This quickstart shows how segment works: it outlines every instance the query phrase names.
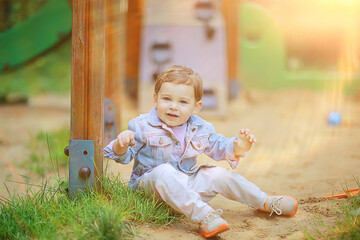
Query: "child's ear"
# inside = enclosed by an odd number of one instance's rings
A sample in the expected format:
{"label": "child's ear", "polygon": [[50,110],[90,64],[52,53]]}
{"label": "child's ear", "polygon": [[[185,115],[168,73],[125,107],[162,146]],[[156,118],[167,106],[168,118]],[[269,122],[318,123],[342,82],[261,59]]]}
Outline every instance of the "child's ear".
{"label": "child's ear", "polygon": [[154,91],[153,96],[153,97],[155,108],[157,105],[157,95]]}
{"label": "child's ear", "polygon": [[194,115],[198,113],[201,109],[203,105],[202,101],[201,100],[197,102],[194,107],[192,113]]}

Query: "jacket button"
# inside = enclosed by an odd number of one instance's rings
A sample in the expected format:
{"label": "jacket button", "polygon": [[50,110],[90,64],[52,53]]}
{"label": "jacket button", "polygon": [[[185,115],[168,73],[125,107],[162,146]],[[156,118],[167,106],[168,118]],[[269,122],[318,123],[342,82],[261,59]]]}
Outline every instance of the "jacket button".
{"label": "jacket button", "polygon": [[160,136],[159,143],[159,144],[163,144],[163,140]]}
{"label": "jacket button", "polygon": [[196,129],[194,128],[190,131],[194,132]]}
{"label": "jacket button", "polygon": [[198,143],[197,146],[199,149],[201,147],[200,143]]}
{"label": "jacket button", "polygon": [[175,144],[176,145],[178,145],[180,143],[176,141]]}

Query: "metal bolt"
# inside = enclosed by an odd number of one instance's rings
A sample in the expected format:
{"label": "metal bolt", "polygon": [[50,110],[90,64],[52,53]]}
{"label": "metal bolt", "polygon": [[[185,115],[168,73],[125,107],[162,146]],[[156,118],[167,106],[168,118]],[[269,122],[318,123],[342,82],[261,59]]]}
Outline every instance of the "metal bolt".
{"label": "metal bolt", "polygon": [[84,180],[88,178],[91,174],[91,169],[89,167],[85,166],[83,167],[81,167],[79,171],[79,174],[80,178],[84,179]]}
{"label": "metal bolt", "polygon": [[66,146],[64,149],[64,154],[69,157],[69,146]]}

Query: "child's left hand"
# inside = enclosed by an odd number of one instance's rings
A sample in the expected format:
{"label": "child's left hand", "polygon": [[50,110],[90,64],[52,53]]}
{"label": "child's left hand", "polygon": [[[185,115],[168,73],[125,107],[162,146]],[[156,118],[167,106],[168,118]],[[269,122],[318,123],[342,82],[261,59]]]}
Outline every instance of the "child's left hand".
{"label": "child's left hand", "polygon": [[232,143],[234,144],[234,148],[235,156],[239,156],[248,151],[249,151],[252,146],[252,144],[256,142],[254,135],[249,133],[249,129],[241,129],[238,138]]}

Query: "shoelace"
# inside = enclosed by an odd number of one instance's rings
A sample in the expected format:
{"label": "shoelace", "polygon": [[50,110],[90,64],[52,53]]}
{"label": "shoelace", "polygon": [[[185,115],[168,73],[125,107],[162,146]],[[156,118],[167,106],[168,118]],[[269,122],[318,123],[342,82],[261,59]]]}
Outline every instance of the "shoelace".
{"label": "shoelace", "polygon": [[280,200],[284,197],[279,197],[281,198],[277,199],[272,203],[270,205],[271,212],[269,216],[273,216],[271,215],[275,212],[277,215],[281,215],[282,214],[282,210],[280,208]]}
{"label": "shoelace", "polygon": [[219,218],[222,213],[223,213],[222,209],[216,209],[218,210],[214,210],[209,213],[208,214],[204,216],[203,222],[206,224],[217,218]]}

